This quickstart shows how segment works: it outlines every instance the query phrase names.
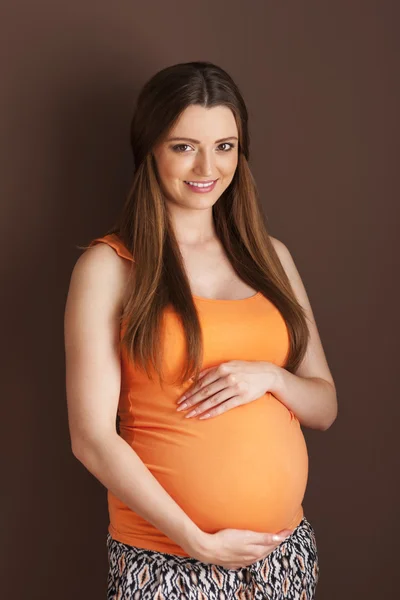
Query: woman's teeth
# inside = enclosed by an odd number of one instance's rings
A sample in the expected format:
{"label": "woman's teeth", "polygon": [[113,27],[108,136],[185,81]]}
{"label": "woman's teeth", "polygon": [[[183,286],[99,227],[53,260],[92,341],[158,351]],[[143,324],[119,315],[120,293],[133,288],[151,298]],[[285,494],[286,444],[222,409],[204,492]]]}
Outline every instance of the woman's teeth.
{"label": "woman's teeth", "polygon": [[195,187],[211,187],[209,186],[213,185],[214,181],[211,182],[206,184],[199,183],[187,181],[184,182]]}

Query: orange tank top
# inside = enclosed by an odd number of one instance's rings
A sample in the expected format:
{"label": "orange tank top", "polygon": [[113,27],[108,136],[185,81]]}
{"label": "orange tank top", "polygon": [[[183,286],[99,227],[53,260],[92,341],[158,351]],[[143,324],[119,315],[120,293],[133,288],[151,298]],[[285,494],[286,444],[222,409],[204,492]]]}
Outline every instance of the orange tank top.
{"label": "orange tank top", "polygon": [[[284,528],[294,528],[299,524],[304,514],[302,505],[308,477],[308,453],[300,423],[294,414],[269,391],[254,401],[207,420],[185,419],[186,411],[176,412],[176,400],[193,384],[190,380],[183,385],[165,385],[163,390],[156,379],[151,381],[142,369],[137,369],[121,345],[121,389],[118,409],[120,433],[163,487],[200,529],[210,534],[226,528],[246,529],[263,532],[276,532]],[[203,334],[204,351],[202,369],[232,360],[268,361],[283,367],[289,348],[289,337],[284,319],[273,303],[259,292],[250,297],[238,300],[214,300],[193,295]],[[188,557],[182,548],[133,511],[108,490],[109,533],[115,540],[138,547]],[[174,381],[181,369],[185,351],[183,328],[174,310],[167,307],[163,316],[163,370],[166,380]],[[132,256],[116,234],[93,239],[91,246],[99,242],[108,243],[121,257],[133,261]]]}

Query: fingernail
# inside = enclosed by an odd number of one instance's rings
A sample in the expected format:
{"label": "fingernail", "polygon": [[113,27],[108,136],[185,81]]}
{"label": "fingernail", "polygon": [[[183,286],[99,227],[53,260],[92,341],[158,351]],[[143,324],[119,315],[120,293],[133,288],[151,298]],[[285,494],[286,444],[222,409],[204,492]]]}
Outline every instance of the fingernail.
{"label": "fingernail", "polygon": [[185,403],[183,404],[178,406],[176,410],[179,411],[184,410],[187,406],[187,404]]}
{"label": "fingernail", "polygon": [[284,538],[276,534],[273,534],[272,538],[274,542],[282,541]]}

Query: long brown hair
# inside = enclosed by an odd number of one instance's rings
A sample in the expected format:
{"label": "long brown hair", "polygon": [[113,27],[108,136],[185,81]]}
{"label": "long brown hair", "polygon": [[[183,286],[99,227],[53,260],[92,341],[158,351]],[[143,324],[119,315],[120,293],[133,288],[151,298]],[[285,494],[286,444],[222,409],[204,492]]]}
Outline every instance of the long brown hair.
{"label": "long brown hair", "polygon": [[187,361],[180,379],[181,384],[192,376],[196,381],[202,366],[203,342],[199,319],[179,247],[168,214],[159,183],[156,165],[152,153],[154,147],[169,131],[187,107],[194,104],[209,108],[216,106],[226,106],[232,110],[238,129],[238,165],[231,183],[213,206],[213,216],[216,232],[235,271],[240,278],[268,298],[280,311],[285,321],[290,341],[290,347],[284,367],[293,373],[305,354],[309,334],[304,311],[296,299],[288,279],[267,232],[266,220],[260,203],[256,186],[249,165],[248,113],[240,91],[230,76],[221,68],[209,62],[191,62],[173,65],[158,72],[144,85],[138,97],[131,125],[131,144],[134,160],[134,172],[133,181],[124,206],[115,225],[106,234],[116,234],[132,255],[133,261],[128,284],[129,295],[121,317],[127,324],[121,340],[135,364],[145,370],[150,379],[154,370],[163,382],[160,330],[163,310],[170,304],[180,318],[186,336]]}

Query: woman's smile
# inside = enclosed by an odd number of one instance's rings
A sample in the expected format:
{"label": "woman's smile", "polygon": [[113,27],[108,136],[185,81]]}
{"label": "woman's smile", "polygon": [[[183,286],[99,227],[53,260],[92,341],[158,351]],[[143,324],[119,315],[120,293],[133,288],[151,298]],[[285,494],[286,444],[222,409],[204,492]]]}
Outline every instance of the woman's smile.
{"label": "woman's smile", "polygon": [[214,180],[212,180],[208,182],[200,182],[184,181],[185,184],[195,193],[207,193],[211,191],[215,188],[218,179]]}

